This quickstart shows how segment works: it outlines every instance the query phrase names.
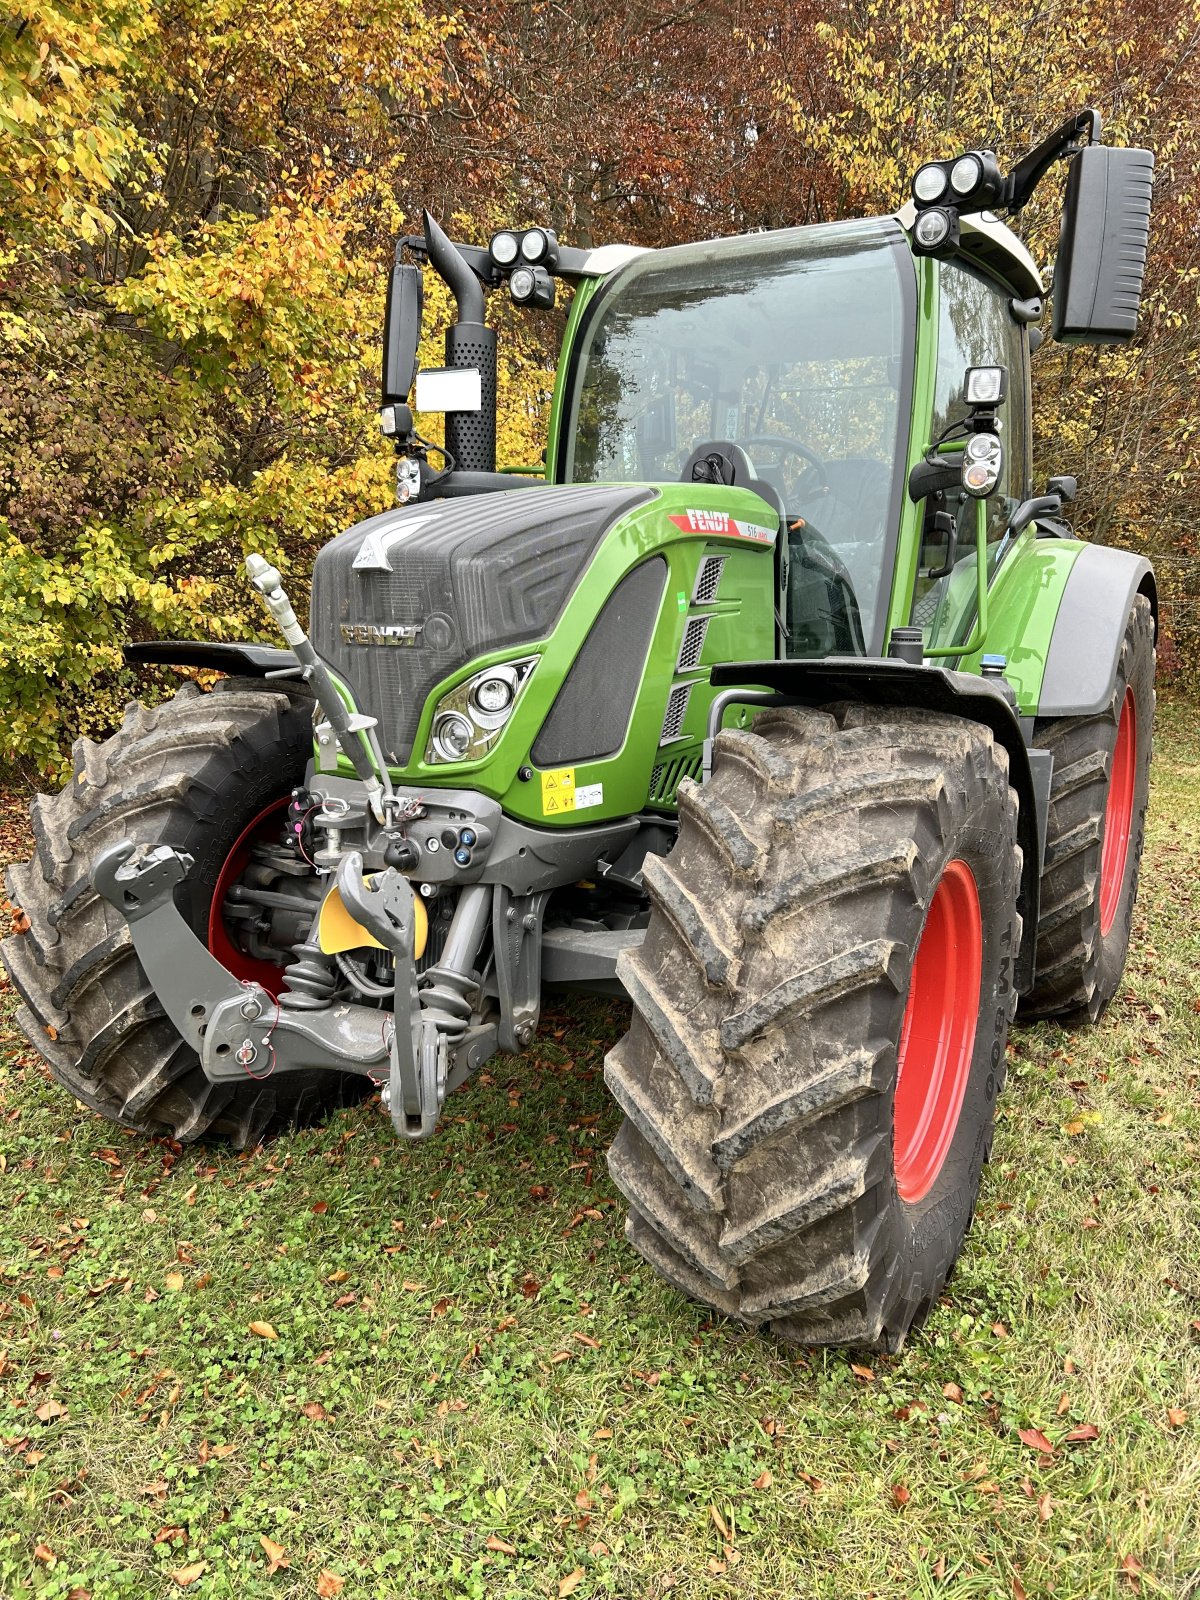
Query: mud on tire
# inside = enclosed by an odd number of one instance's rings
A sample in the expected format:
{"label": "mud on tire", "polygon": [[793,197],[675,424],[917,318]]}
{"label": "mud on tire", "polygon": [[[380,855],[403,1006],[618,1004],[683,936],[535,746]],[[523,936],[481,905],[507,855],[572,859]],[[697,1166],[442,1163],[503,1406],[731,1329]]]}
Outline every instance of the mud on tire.
{"label": "mud on tire", "polygon": [[[1119,988],[1128,951],[1144,841],[1154,714],[1155,641],[1153,616],[1148,598],[1138,595],[1127,622],[1110,703],[1094,716],[1045,719],[1036,724],[1034,744],[1054,755],[1033,988],[1021,1001],[1021,1019],[1055,1017],[1097,1021]],[[1123,719],[1128,719],[1125,733],[1132,789],[1127,846],[1110,861],[1108,855],[1119,842],[1108,838],[1118,808],[1109,808],[1113,785],[1117,780],[1119,735]],[[1111,904],[1104,904],[1105,866],[1111,871]]]}
{"label": "mud on tire", "polygon": [[[931,714],[846,706],[825,712],[785,711],[759,716],[752,731],[720,734],[711,782],[680,789],[680,838],[671,855],[646,862],[654,915],[645,941],[619,968],[635,1007],[631,1030],[608,1057],[604,1075],[626,1117],[608,1157],[612,1176],[630,1204],[626,1236],[668,1281],[694,1298],[797,1343],[897,1347],[941,1292],[972,1216],[1002,1079],[1021,921],[1016,910],[1021,858],[1006,754],[979,725]],[[981,940],[977,1017],[963,1056],[964,1091],[948,1150],[927,1192],[913,1201],[900,1197],[893,1130],[898,1051],[915,956],[937,888],[950,862],[964,863],[977,886]]]}
{"label": "mud on tire", "polygon": [[124,918],[90,889],[90,867],[104,847],[123,839],[183,848],[196,860],[178,902],[194,931],[205,939],[214,887],[233,846],[251,820],[303,779],[312,744],[311,702],[302,690],[267,687],[257,680],[223,680],[207,695],[187,683],[171,701],[152,709],[130,704],[121,731],[101,745],[81,738],[73,749],[73,777],[58,795],[38,795],[31,812],[37,854],[5,875],[8,895],[30,920],[27,932],[5,939],[0,951],[21,1000],[20,1021],[57,1080],[83,1103],[123,1126],[184,1141],[215,1135],[244,1148],[273,1132],[318,1118],[333,1106],[361,1097],[370,1086],[365,1080],[327,1073],[289,1074],[261,1083],[213,1085],[165,1015],[136,958]]}

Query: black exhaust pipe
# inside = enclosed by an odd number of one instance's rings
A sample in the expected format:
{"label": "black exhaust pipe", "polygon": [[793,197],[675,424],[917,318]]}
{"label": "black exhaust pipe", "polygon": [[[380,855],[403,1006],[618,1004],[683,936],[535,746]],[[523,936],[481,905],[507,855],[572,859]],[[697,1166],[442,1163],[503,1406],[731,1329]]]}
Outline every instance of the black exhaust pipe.
{"label": "black exhaust pipe", "polygon": [[428,210],[424,211],[424,233],[429,261],[453,292],[457,306],[457,320],[446,330],[445,355],[447,368],[478,369],[481,376],[481,409],[477,412],[447,412],[445,419],[446,448],[459,471],[494,472],[496,457],[497,374],[497,333],[484,324],[485,302],[482,284]]}

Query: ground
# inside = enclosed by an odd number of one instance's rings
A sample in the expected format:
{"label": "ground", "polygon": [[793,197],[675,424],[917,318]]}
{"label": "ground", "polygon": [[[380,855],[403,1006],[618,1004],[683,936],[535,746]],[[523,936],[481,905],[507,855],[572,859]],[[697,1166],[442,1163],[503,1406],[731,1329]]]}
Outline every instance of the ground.
{"label": "ground", "polygon": [[[331,1596],[743,1596],[840,1600],[889,1597],[1200,1596],[1200,713],[1170,705],[1162,709],[1146,869],[1126,984],[1100,1028],[1069,1034],[1052,1025],[1014,1031],[994,1154],[963,1260],[927,1327],[896,1359],[791,1350],[711,1316],[661,1285],[628,1248],[602,1154],[617,1124],[600,1076],[603,1052],[626,1022],[622,1005],[575,1003],[548,1016],[527,1059],[502,1058],[452,1099],[441,1135],[422,1148],[399,1145],[376,1102],[247,1155],[143,1141],[98,1121],[53,1085],[3,1009],[0,1069],[0,1596]],[[20,852],[22,806],[12,799],[0,827]]]}

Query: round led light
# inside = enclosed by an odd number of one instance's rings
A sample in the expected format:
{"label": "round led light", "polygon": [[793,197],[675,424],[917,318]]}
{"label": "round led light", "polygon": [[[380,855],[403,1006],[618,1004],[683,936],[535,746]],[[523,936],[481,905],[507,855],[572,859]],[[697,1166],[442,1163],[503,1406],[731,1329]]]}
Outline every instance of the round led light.
{"label": "round led light", "polygon": [[517,259],[519,246],[517,238],[512,232],[504,231],[494,235],[490,243],[490,252],[493,259],[500,266],[509,266]]}
{"label": "round led light", "polygon": [[519,302],[523,301],[531,297],[534,291],[536,280],[532,268],[522,266],[514,270],[509,281],[510,292],[513,299]]}
{"label": "round led light", "polygon": [[473,729],[466,717],[456,712],[447,712],[439,715],[434,723],[432,741],[435,752],[442,759],[448,761],[458,761],[465,758],[469,750]]}
{"label": "round led light", "polygon": [[918,218],[915,229],[915,235],[919,243],[926,249],[932,249],[944,242],[950,231],[950,218],[944,211],[931,211],[923,214]]}
{"label": "round led light", "polygon": [[526,232],[522,237],[520,244],[520,253],[525,260],[531,263],[536,263],[542,260],[547,253],[548,243],[546,235],[539,229],[534,229]]}
{"label": "round led light", "polygon": [[969,439],[966,446],[966,456],[972,460],[984,460],[993,454],[997,447],[994,436],[987,434],[976,434]]}
{"label": "round led light", "polygon": [[944,168],[936,164],[930,164],[919,168],[912,182],[912,190],[915,198],[922,203],[930,203],[936,201],[944,194],[947,184],[947,176]]}
{"label": "round led light", "polygon": [[985,492],[992,487],[995,481],[995,473],[991,464],[982,462],[971,462],[966,466],[963,476],[964,487],[975,493]]}
{"label": "round led light", "polygon": [[956,161],[950,171],[950,186],[958,196],[967,196],[978,186],[983,174],[983,165],[975,155],[966,155]]}
{"label": "round led light", "polygon": [[511,705],[514,696],[513,685],[507,677],[497,675],[481,678],[473,689],[472,698],[480,710],[489,715],[496,715],[502,713]]}

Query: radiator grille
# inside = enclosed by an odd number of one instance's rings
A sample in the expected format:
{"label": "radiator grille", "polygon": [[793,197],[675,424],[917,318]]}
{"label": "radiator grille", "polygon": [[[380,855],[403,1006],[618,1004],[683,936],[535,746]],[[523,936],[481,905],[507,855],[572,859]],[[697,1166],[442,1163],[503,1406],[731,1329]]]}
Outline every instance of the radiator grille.
{"label": "radiator grille", "polygon": [[711,616],[705,615],[690,618],[684,628],[683,639],[675,672],[685,672],[694,669],[700,661]]}
{"label": "radiator grille", "polygon": [[693,604],[708,603],[715,599],[721,579],[726,558],[724,555],[705,556],[700,565],[693,597]]}

